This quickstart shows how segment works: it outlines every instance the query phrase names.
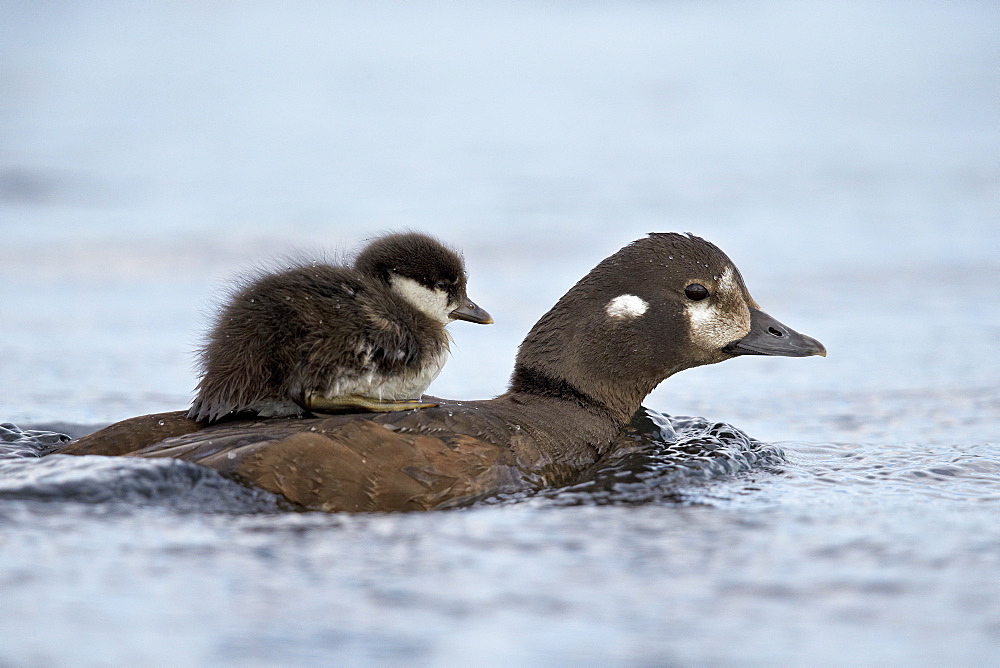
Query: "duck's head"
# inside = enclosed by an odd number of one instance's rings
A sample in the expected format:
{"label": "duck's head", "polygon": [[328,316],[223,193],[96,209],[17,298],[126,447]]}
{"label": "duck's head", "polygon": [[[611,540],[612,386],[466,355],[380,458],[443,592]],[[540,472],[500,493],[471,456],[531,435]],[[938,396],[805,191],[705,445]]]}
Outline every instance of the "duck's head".
{"label": "duck's head", "polygon": [[683,369],[723,361],[739,355],[826,356],[821,343],[784,325],[762,311],[750,295],[737,268],[720,249],[699,237],[658,233],[634,242],[606,259],[581,280],[536,324],[520,347],[510,390],[562,396],[606,408],[619,419],[628,419],[658,382]]}
{"label": "duck's head", "polygon": [[379,237],[367,245],[355,258],[354,268],[385,283],[390,289],[429,317],[444,324],[457,319],[482,324],[493,323],[490,314],[475,304],[466,294],[467,277],[461,256],[432,237],[416,233],[398,233]]}

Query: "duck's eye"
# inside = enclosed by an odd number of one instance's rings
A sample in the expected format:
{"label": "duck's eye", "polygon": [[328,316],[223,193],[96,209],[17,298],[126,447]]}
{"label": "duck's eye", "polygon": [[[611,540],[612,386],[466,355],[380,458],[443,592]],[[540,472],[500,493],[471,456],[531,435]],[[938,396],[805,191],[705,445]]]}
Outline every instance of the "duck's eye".
{"label": "duck's eye", "polygon": [[707,288],[700,284],[695,283],[687,286],[685,289],[685,295],[690,299],[694,301],[699,301],[709,297],[710,294]]}
{"label": "duck's eye", "polygon": [[447,291],[449,287],[449,282],[441,280],[435,283],[435,289],[442,291]]}

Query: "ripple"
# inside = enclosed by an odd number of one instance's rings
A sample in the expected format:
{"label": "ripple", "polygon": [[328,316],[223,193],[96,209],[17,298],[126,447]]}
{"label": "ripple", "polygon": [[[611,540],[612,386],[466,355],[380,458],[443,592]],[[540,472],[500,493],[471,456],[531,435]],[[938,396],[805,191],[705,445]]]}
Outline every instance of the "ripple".
{"label": "ripple", "polygon": [[178,511],[214,513],[219,512],[242,513],[272,512],[287,508],[287,504],[274,495],[255,488],[249,488],[227,479],[211,469],[179,460],[118,457],[52,455],[41,458],[24,457],[0,459],[0,499],[22,500],[44,502],[71,502],[93,504],[115,504],[123,507],[139,505],[156,505]]}
{"label": "ripple", "polygon": [[62,444],[71,440],[70,436],[57,432],[42,430],[23,430],[11,423],[0,423],[0,458],[13,457],[40,457],[56,449]]}
{"label": "ripple", "polygon": [[[752,438],[735,426],[698,417],[668,416],[642,408],[624,430],[612,452],[580,476],[575,484],[560,488],[499,495],[478,502],[484,504],[527,502],[549,505],[638,505],[654,503],[676,503],[722,506],[747,503],[766,506],[815,504],[830,505],[831,499],[865,499],[874,504],[907,504],[924,498],[993,503],[1000,501],[1000,445],[951,445],[899,443],[765,443]],[[242,486],[205,467],[177,460],[147,460],[127,458],[45,456],[70,437],[54,431],[22,429],[7,423],[0,424],[0,498],[71,502],[158,505],[178,510],[243,513],[270,512],[290,508],[275,496]]]}
{"label": "ripple", "polygon": [[788,480],[802,490],[820,483],[852,495],[874,495],[887,502],[925,498],[991,502],[1000,501],[1000,448],[996,444],[966,445],[865,444],[808,444],[789,448],[789,460],[783,471]]}

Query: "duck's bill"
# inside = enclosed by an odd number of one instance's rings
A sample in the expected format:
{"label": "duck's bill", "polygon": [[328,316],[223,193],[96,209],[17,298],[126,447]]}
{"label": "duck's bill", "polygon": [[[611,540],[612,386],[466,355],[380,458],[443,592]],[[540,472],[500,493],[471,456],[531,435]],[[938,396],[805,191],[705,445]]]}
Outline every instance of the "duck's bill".
{"label": "duck's bill", "polygon": [[489,313],[475,304],[470,299],[465,304],[454,310],[449,313],[449,317],[453,319],[467,321],[479,324],[492,324],[493,320]]}
{"label": "duck's bill", "polygon": [[817,340],[795,331],[760,310],[750,308],[750,330],[744,337],[725,346],[722,351],[731,355],[762,355],[800,357],[815,355],[826,356],[826,348]]}

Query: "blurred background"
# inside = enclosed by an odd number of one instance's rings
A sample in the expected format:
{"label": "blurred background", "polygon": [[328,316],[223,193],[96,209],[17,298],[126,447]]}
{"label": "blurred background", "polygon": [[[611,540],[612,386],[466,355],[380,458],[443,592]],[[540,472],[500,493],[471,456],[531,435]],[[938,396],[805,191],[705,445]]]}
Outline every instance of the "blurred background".
{"label": "blurred background", "polygon": [[89,424],[188,406],[197,379],[192,358],[218,294],[233,274],[296,252],[337,258],[380,231],[410,228],[435,234],[465,252],[472,297],[497,319],[490,328],[454,323],[454,356],[430,392],[453,398],[483,398],[503,392],[519,342],[535,320],[602,258],[650,231],[691,231],[716,243],[737,263],[757,301],[776,318],[825,342],[828,360],[741,360],[681,374],[658,389],[646,404],[664,412],[709,414],[765,439],[852,437],[857,415],[890,396],[904,397],[883,409],[890,416],[919,397],[925,406],[902,432],[915,435],[942,398],[985,434],[984,401],[996,408],[1000,329],[1000,5],[994,2],[392,2],[210,3],[30,2],[0,2],[0,420],[25,424],[59,420]]}

